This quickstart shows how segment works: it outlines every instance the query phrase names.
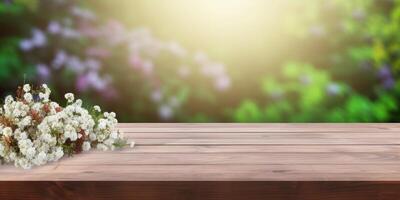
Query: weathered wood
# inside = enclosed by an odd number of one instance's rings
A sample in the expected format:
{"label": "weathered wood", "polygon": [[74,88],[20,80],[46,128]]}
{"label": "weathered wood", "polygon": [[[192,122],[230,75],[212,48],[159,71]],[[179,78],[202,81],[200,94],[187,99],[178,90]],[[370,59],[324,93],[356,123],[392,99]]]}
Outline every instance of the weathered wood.
{"label": "weathered wood", "polygon": [[[12,166],[0,166],[0,199],[8,199],[13,195],[26,199],[46,193],[49,200],[55,197],[77,199],[77,192],[90,193],[82,199],[101,198],[118,198],[159,199],[169,194],[170,199],[250,199],[255,198],[274,199],[400,199],[400,124],[149,124],[119,124],[128,139],[136,140],[136,148],[107,152],[95,151],[64,159],[59,162],[28,170],[17,169]],[[31,184],[28,190],[25,182],[15,182],[10,185],[8,181],[50,181]],[[70,181],[101,181],[97,182],[68,182]],[[223,181],[221,182],[202,182],[204,181]]]}
{"label": "weathered wood", "polygon": [[[84,165],[90,166],[101,165],[109,165],[110,167],[118,165],[129,165],[133,166],[138,165],[229,165],[234,164],[252,165],[267,164],[285,164],[289,165],[296,164],[344,164],[348,165],[357,164],[396,164],[400,165],[400,153],[243,153],[227,154],[223,153],[197,154],[193,153],[189,154],[176,154],[172,153],[168,154],[141,154],[137,153],[127,154],[103,154],[98,152],[96,153],[88,153],[84,155],[79,155],[60,161],[57,165],[71,166]],[[133,177],[121,176],[121,180],[137,180]]]}
{"label": "weathered wood", "polygon": [[301,145],[354,145],[400,145],[400,138],[341,138],[329,139],[309,138],[311,139],[303,138],[284,138],[276,139],[272,138],[270,139],[247,139],[242,139],[138,139],[134,140],[139,144],[144,145],[151,145],[155,146],[168,145],[174,146],[181,145],[191,146],[212,145],[239,145],[243,146],[260,145]]}
{"label": "weathered wood", "polygon": [[[16,173],[12,168],[3,170],[2,180],[13,181],[22,181],[27,179],[38,181],[51,181],[55,179],[65,181],[75,181],[79,180],[92,181],[119,181],[123,180],[128,181],[154,181],[156,180],[169,181],[173,180],[190,181],[194,180],[199,181],[262,181],[266,180],[273,181],[286,181],[289,179],[294,179],[300,181],[351,181],[355,180],[362,181],[374,181],[378,178],[386,177],[385,181],[397,181],[400,177],[400,169],[399,165],[385,165],[386,172],[382,173],[381,165],[364,164],[350,165],[334,164],[330,165],[306,164],[280,165],[241,165],[238,164],[234,165],[135,165],[118,165],[114,166],[106,165],[97,165],[83,166],[79,165],[69,166],[47,166],[29,173],[25,171]],[[326,172],[335,167],[334,172]],[[57,167],[57,171],[53,170]],[[128,179],[123,177],[131,177]]]}

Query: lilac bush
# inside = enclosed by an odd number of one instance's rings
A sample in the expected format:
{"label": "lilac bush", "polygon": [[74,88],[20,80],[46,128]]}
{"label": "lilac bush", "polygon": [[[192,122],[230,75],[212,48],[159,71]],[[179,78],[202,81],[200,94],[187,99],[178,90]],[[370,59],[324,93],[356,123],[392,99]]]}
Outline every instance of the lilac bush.
{"label": "lilac bush", "polygon": [[[56,14],[47,16],[43,23],[33,24],[29,34],[20,41],[20,49],[28,62],[33,64],[40,82],[45,82],[57,88],[72,87],[78,92],[89,96],[102,96],[94,102],[103,101],[109,105],[122,103],[121,108],[127,116],[131,115],[144,114],[143,119],[150,118],[158,118],[162,120],[175,120],[178,112],[182,119],[190,119],[186,117],[190,111],[181,108],[191,102],[206,104],[210,102],[209,96],[217,96],[231,87],[231,79],[222,63],[216,62],[208,58],[206,54],[199,52],[190,52],[176,42],[163,41],[154,36],[148,29],[143,28],[129,29],[116,20],[105,19],[74,1],[40,1],[37,12],[39,16],[42,11],[53,13],[48,9],[56,10]],[[192,96],[199,91],[205,94]]]}

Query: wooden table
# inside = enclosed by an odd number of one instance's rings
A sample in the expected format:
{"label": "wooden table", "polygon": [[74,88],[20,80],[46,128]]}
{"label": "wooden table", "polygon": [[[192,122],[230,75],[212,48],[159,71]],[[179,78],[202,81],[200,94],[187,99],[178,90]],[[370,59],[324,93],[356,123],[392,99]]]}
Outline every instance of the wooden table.
{"label": "wooden table", "polygon": [[120,128],[128,138],[136,141],[136,147],[112,152],[100,152],[96,151],[82,154],[45,166],[26,171],[9,166],[0,166],[0,199],[62,199],[161,199],[265,199],[349,199],[353,200],[378,199],[400,199],[400,124],[395,124],[120,124]]}

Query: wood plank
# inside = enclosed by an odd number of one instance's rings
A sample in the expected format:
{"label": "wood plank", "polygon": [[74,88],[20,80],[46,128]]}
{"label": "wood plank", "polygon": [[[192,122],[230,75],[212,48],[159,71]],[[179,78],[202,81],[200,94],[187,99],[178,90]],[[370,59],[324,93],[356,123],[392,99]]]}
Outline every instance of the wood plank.
{"label": "wood plank", "polygon": [[250,153],[243,153],[227,154],[223,153],[201,154],[192,153],[184,154],[173,154],[175,153],[165,154],[150,153],[142,154],[121,154],[110,156],[110,154],[94,153],[87,153],[64,159],[58,163],[60,165],[72,166],[81,165],[111,165],[168,165],[206,165],[259,164],[285,164],[289,165],[296,164],[345,164],[349,165],[354,164],[400,164],[400,154],[396,152],[392,152],[390,153]]}
{"label": "wood plank", "polygon": [[345,132],[350,133],[355,131],[358,132],[371,132],[375,133],[384,132],[400,132],[400,124],[388,123],[375,124],[361,123],[339,124],[326,123],[312,124],[295,124],[297,123],[289,124],[277,124],[273,123],[269,124],[240,124],[232,123],[218,124],[214,123],[196,124],[186,124],[164,123],[158,124],[146,123],[128,124],[122,123],[118,126],[122,131],[129,132],[163,132],[161,133],[170,132],[298,132],[303,133],[322,132]]}
{"label": "wood plank", "polygon": [[325,132],[321,131],[321,132],[310,133],[292,132],[124,132],[124,134],[127,138],[138,139],[284,139],[296,138],[317,139],[348,139],[352,138],[356,139],[363,138],[361,139],[372,138],[393,138],[400,139],[400,132],[379,132],[381,133],[373,132],[343,132],[333,133]]}
{"label": "wood plank", "polygon": [[192,146],[209,145],[323,145],[386,145],[400,145],[400,140],[395,138],[349,138],[327,139],[312,138],[310,139],[298,138],[266,139],[140,139],[128,138],[130,139],[134,139],[138,144],[143,145],[188,145]]}
{"label": "wood plank", "polygon": [[121,129],[125,130],[127,138],[134,139],[137,145],[134,149],[127,148],[119,151],[105,152],[95,151],[74,156],[46,166],[35,168],[29,171],[17,169],[12,166],[0,166],[1,180],[43,180],[54,181],[91,180],[95,181],[110,180],[119,181],[123,180],[130,181],[138,180],[143,181],[245,181],[390,181],[400,180],[400,126],[395,124],[260,124],[120,124]]}
{"label": "wood plank", "polygon": [[[31,174],[49,174],[56,175],[60,173],[77,173],[83,171],[86,173],[100,172],[109,173],[130,173],[128,172],[137,173],[161,173],[165,172],[166,174],[179,172],[180,173],[192,173],[197,170],[199,174],[217,173],[223,170],[227,172],[240,174],[241,173],[258,172],[262,173],[266,172],[275,173],[283,173],[287,174],[296,173],[325,173],[327,170],[336,169],[330,173],[336,174],[347,173],[385,173],[389,174],[394,173],[400,173],[400,165],[394,164],[356,164],[352,165],[334,164],[327,164],[323,165],[319,164],[300,164],[286,165],[282,164],[268,165],[259,164],[261,165],[244,164],[228,165],[116,165],[112,168],[107,165],[103,165],[101,164],[93,166],[82,165],[70,166],[59,165],[55,163],[39,167],[34,170],[30,170],[16,169],[12,166],[8,166],[4,167],[3,172],[7,173],[7,174],[2,174],[1,179],[5,177],[10,173],[18,173],[27,175]],[[385,166],[385,170],[381,168]]]}
{"label": "wood plank", "polygon": [[319,153],[344,153],[348,152],[349,153],[355,152],[356,153],[371,153],[400,152],[400,145],[292,145],[289,147],[285,145],[261,145],[241,146],[225,145],[221,146],[215,145],[206,146],[208,145],[200,146],[150,146],[138,145],[133,148],[126,148],[121,150],[101,152],[101,153],[106,154],[119,154],[123,153],[134,154],[138,153],[142,154],[147,153],[156,153],[160,154],[177,153],[193,153],[197,154],[204,153],[224,153],[228,154],[237,153]]}
{"label": "wood plank", "polygon": [[[89,180],[93,181],[106,179],[110,180],[141,181],[167,180],[176,181],[176,180],[185,181],[190,180],[195,178],[202,181],[207,180],[219,181],[223,180],[238,181],[251,181],[267,179],[274,180],[283,180],[291,176],[295,177],[303,181],[321,181],[329,178],[330,180],[343,181],[350,180],[355,178],[366,181],[386,181],[398,179],[400,175],[400,165],[386,165],[384,170],[381,165],[355,165],[351,166],[345,165],[252,165],[232,165],[220,166],[208,165],[200,166],[192,165],[188,166],[184,165],[142,165],[138,166],[126,165],[117,165],[110,168],[109,166],[97,165],[95,166],[46,166],[38,169],[33,172],[23,171],[16,171],[10,168],[4,171],[4,173],[0,178],[1,181],[17,180],[23,180],[29,178],[29,180],[67,180],[71,181],[82,180]],[[333,166],[337,170],[331,173],[326,173],[326,171],[331,170]],[[307,178],[313,173],[312,179]],[[380,177],[377,179],[371,179],[374,177]],[[219,172],[224,171],[224,173]]]}
{"label": "wood plank", "polygon": [[20,174],[11,174],[11,178],[7,176],[1,179],[1,181],[75,181],[151,181],[227,181],[286,181],[290,180],[303,181],[351,181],[355,180],[362,181],[397,181],[400,177],[399,173],[344,173],[340,174],[326,173],[309,173],[301,174],[293,173],[289,174],[273,173],[266,173],[260,174],[255,172],[238,174],[236,173],[223,173],[219,172],[215,173],[200,174],[194,173],[168,173],[170,174],[162,173],[134,173],[130,172],[126,173],[117,173],[113,172],[105,174],[97,172],[81,173],[76,177],[76,173],[68,173],[62,172],[50,177],[47,173],[43,174],[28,174],[24,175]]}

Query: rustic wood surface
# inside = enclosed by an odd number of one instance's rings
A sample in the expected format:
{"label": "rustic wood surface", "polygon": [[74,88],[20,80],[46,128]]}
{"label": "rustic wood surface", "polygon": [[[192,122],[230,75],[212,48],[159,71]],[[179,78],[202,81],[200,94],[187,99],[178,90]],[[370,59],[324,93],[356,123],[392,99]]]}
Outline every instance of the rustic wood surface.
{"label": "rustic wood surface", "polygon": [[120,124],[119,128],[124,131],[127,138],[136,142],[136,147],[110,152],[101,152],[97,151],[85,153],[64,159],[59,162],[29,170],[16,169],[12,166],[0,166],[0,181],[400,181],[400,124],[395,124]]}

